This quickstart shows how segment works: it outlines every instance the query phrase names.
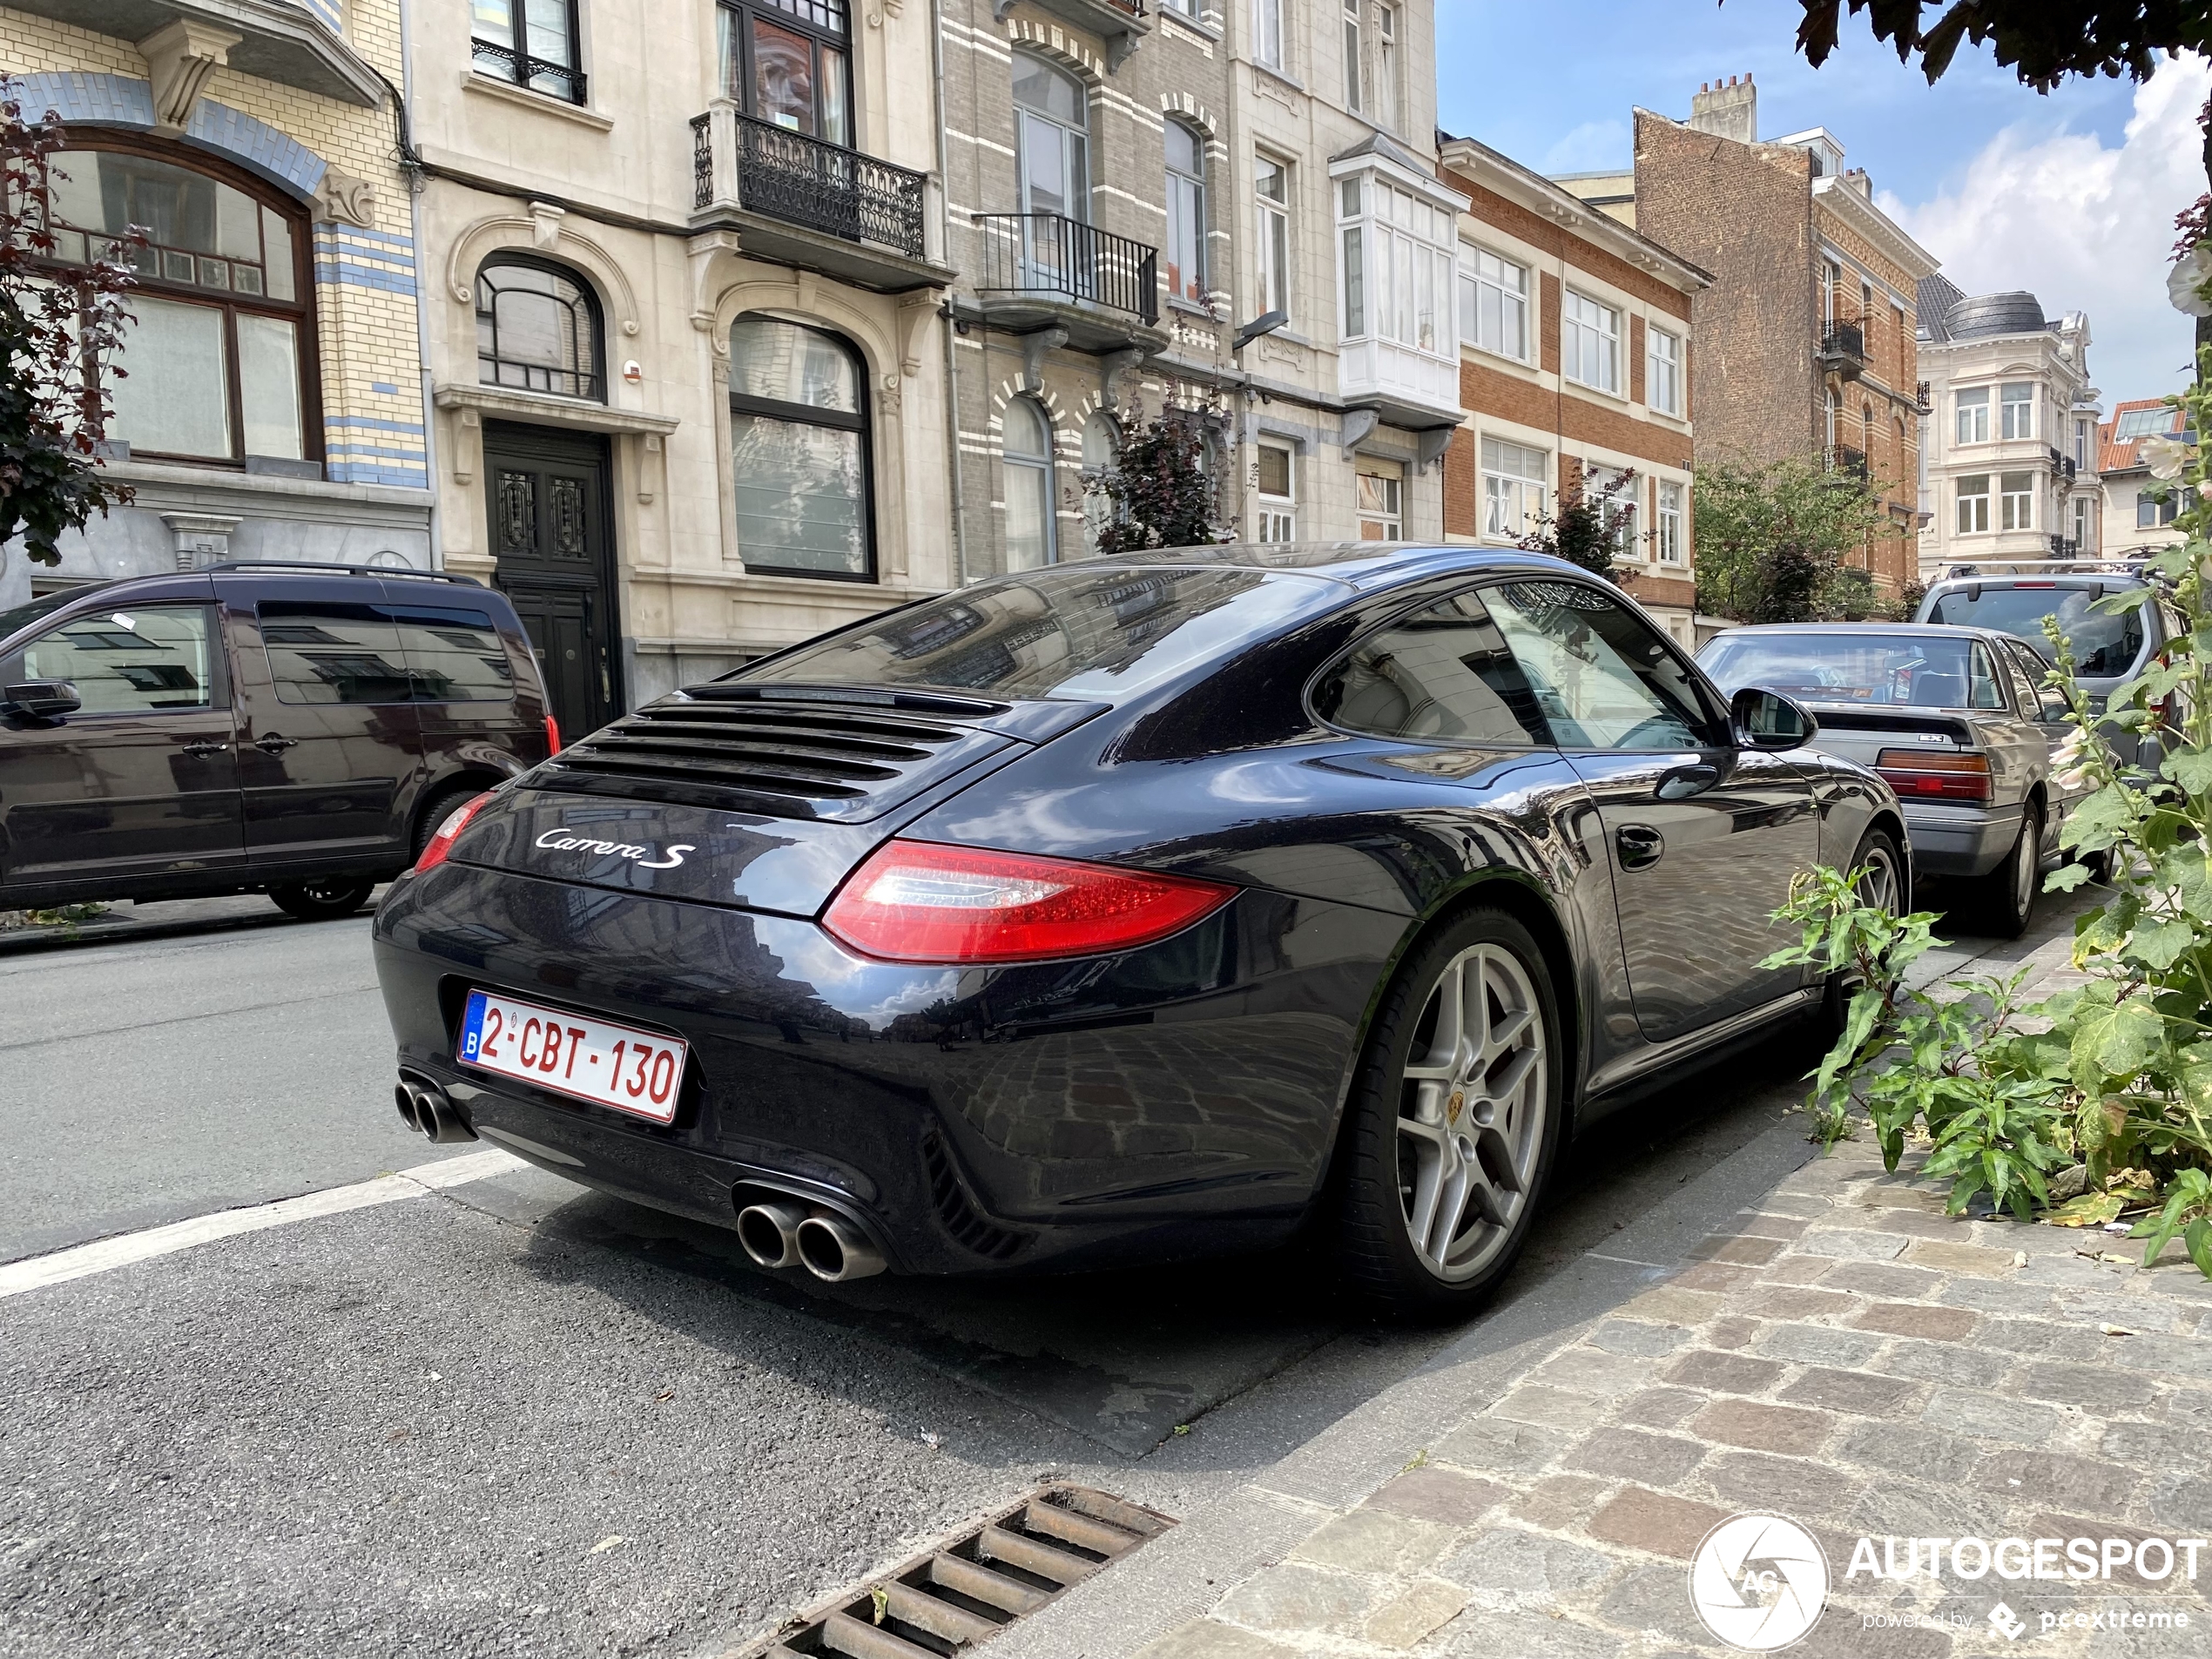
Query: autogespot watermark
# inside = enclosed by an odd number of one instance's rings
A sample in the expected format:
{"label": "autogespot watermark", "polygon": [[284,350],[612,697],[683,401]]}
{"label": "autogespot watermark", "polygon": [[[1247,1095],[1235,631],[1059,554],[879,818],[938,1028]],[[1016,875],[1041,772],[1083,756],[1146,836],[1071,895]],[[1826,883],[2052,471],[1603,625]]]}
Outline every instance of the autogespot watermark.
{"label": "autogespot watermark", "polygon": [[[1968,1585],[1991,1581],[2111,1584],[2126,1581],[2169,1594],[2176,1585],[2195,1581],[2211,1541],[2200,1538],[2025,1538],[1859,1536],[1838,1588],[1846,1592],[1921,1580]],[[1794,1645],[1819,1622],[1831,1588],[1827,1556],[1811,1532],[1785,1517],[1750,1512],[1729,1518],[1707,1534],[1692,1558],[1689,1586],[1691,1602],[1706,1628],[1723,1644],[1747,1652],[1774,1652]],[[1959,1610],[1888,1609],[1856,1614],[1864,1630],[1920,1628],[1953,1631],[1982,1623],[2009,1643],[2027,1636],[2078,1630],[2107,1634],[2190,1629],[2202,1615],[2171,1604],[2141,1608],[2118,1601],[2019,1611],[2001,1599],[1978,1617]]]}

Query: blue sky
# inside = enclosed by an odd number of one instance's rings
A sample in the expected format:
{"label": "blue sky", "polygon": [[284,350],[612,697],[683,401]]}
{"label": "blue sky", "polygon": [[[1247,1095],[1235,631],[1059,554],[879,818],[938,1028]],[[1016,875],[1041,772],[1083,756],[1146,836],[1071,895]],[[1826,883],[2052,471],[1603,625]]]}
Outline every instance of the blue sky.
{"label": "blue sky", "polygon": [[2147,88],[2122,79],[2073,83],[2046,97],[2022,87],[1984,51],[1965,51],[1934,88],[1872,38],[1864,17],[1845,17],[1840,47],[1817,71],[1793,49],[1801,8],[1792,0],[1437,0],[1440,126],[1474,137],[1545,172],[1594,170],[1629,162],[1634,105],[1684,118],[1700,82],[1751,72],[1758,87],[1762,138],[1823,125],[1842,142],[1850,165],[1867,168],[1886,206],[1969,293],[2022,287],[2038,293],[2048,314],[2085,309],[2092,320],[2091,371],[2107,401],[2168,392],[2185,379],[2190,327],[2163,299],[2164,260],[2173,215],[2205,188],[2188,119],[2204,98],[2202,64],[2168,64]]}

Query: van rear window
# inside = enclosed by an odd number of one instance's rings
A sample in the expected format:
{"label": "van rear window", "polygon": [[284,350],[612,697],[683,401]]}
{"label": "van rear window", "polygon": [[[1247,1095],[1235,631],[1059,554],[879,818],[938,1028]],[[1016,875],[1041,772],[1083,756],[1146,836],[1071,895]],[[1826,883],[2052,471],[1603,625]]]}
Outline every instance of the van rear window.
{"label": "van rear window", "polygon": [[1965,588],[1939,596],[1927,618],[1932,623],[1993,629],[2023,638],[2047,661],[2054,654],[2042,624],[2045,617],[2055,616],[2077,658],[2077,673],[2087,678],[2114,678],[2130,673],[2141,654],[2146,638],[2141,604],[2119,615],[2093,610],[2101,590],[2091,587],[2020,588],[1983,585],[1978,597]]}

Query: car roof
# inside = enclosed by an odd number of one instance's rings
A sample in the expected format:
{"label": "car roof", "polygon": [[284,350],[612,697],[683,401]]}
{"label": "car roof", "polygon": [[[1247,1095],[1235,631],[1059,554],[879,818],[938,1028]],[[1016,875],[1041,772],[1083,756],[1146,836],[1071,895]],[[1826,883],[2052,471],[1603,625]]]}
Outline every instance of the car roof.
{"label": "car roof", "polygon": [[1153,565],[1204,566],[1282,570],[1331,578],[1360,588],[1379,588],[1458,571],[1516,570],[1587,577],[1590,573],[1554,556],[1519,549],[1461,544],[1365,541],[1305,542],[1301,543],[1236,543],[1098,556],[1091,560],[1064,562],[1073,566],[1089,563],[1121,567]]}
{"label": "car roof", "polygon": [[1841,622],[1753,624],[1741,624],[1726,629],[1714,637],[1715,640],[1737,637],[1746,635],[1849,636],[1907,635],[1996,641],[2014,637],[2001,631],[1966,625],[1906,622]]}

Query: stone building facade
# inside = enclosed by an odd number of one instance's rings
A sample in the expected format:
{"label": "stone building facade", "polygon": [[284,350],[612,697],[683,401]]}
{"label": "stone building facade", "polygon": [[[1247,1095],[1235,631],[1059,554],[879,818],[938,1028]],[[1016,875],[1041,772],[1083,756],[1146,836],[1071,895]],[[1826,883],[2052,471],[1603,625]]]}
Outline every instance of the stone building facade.
{"label": "stone building facade", "polygon": [[1460,399],[1471,421],[1452,436],[1444,469],[1444,527],[1449,537],[1509,545],[1536,529],[1566,492],[1581,490],[1615,519],[1621,583],[1684,645],[1696,645],[1692,512],[1693,300],[1710,282],[1703,272],[1534,172],[1472,139],[1447,139],[1442,145],[1443,178],[1469,202],[1458,224]]}
{"label": "stone building facade", "polygon": [[1876,206],[1866,173],[1844,168],[1844,146],[1823,127],[1760,141],[1755,88],[1749,77],[1700,90],[1687,123],[1637,109],[1632,192],[1623,200],[1617,172],[1563,181],[1577,193],[1713,275],[1694,306],[1692,393],[1699,459],[1737,457],[1760,463],[1797,455],[1869,477],[1878,489],[1887,523],[1860,554],[1878,596],[1895,597],[1917,577],[1919,390],[1916,347],[1917,286],[1938,264]]}
{"label": "stone building facade", "polygon": [[565,729],[587,729],[611,713],[826,629],[954,584],[960,574],[940,527],[947,521],[942,246],[927,9],[833,0],[571,0],[566,33],[508,30],[521,6],[415,6],[412,96],[421,166],[428,354],[446,565],[505,587],[536,636]]}
{"label": "stone building facade", "polygon": [[115,393],[110,472],[136,499],[65,540],[60,569],[30,564],[18,545],[0,555],[0,609],[65,583],[244,559],[299,559],[428,568],[436,563],[417,291],[417,224],[398,145],[395,86],[405,75],[400,0],[276,0],[222,11],[153,0],[24,0],[0,9],[0,62],[29,119],[57,115],[68,132],[57,207],[62,258],[84,258],[100,238],[139,223],[151,231]]}
{"label": "stone building facade", "polygon": [[1928,412],[1922,418],[1923,494],[1928,515],[1919,536],[1919,567],[1924,581],[1959,566],[2096,557],[2101,539],[2097,392],[2088,381],[2089,323],[2080,312],[2050,320],[2035,295],[2020,291],[1969,298],[1937,274],[1919,281],[1919,358]]}

